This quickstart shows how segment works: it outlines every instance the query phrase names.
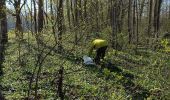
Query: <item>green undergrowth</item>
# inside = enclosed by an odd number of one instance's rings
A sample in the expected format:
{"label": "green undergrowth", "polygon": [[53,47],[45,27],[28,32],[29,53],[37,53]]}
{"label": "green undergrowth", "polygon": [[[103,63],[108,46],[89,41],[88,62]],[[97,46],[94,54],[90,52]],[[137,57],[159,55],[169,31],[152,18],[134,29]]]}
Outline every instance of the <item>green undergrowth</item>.
{"label": "green undergrowth", "polygon": [[[52,100],[59,97],[56,96],[57,91],[56,86],[56,81],[59,68],[62,66],[64,67],[64,75],[63,88],[65,99],[73,100],[74,99],[86,100],[91,100],[95,99],[100,100],[125,100],[129,99],[136,100],[142,100],[146,99],[149,100],[168,99],[170,95],[170,66],[170,56],[166,53],[149,50],[138,50],[137,54],[124,51],[117,51],[116,55],[114,50],[108,52],[103,63],[99,66],[85,66],[82,62],[81,57],[85,54],[87,50],[81,45],[74,47],[74,44],[67,40],[63,41],[64,49],[62,54],[57,54],[56,48],[49,54],[45,60],[42,65],[42,70],[39,82],[38,93],[40,99],[45,100]],[[3,88],[3,92],[7,100],[17,100],[24,99],[27,95],[29,81],[31,74],[36,66],[36,55],[41,51],[42,55],[46,55],[49,51],[55,44],[53,39],[52,34],[48,36],[46,35],[42,36],[44,44],[40,45],[40,48],[38,49],[34,38],[29,34],[30,38],[28,40],[28,34],[26,34],[25,39],[21,43],[21,59],[22,63],[20,66],[18,63],[18,43],[13,33],[11,31],[5,55],[4,69],[4,75],[1,83]],[[35,80],[33,83],[33,89],[34,91]],[[35,94],[32,92],[32,96]]]}

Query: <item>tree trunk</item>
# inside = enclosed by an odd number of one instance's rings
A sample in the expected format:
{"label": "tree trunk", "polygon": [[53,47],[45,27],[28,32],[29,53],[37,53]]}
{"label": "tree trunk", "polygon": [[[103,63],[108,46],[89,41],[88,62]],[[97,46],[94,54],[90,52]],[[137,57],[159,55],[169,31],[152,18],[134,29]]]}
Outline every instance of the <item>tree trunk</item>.
{"label": "tree trunk", "polygon": [[37,15],[36,4],[35,0],[33,0],[34,10],[34,29],[36,34],[38,30],[37,25]]}
{"label": "tree trunk", "polygon": [[74,40],[76,46],[78,43],[78,34],[79,20],[79,11],[78,0],[73,1],[74,3],[74,16],[75,20],[74,18],[73,23],[75,34],[75,42]]}
{"label": "tree trunk", "polygon": [[15,9],[16,13],[16,25],[15,27],[16,31],[15,29],[16,33],[15,31],[17,37],[20,39],[23,39],[23,34],[22,21],[20,16],[21,12],[21,7],[20,9],[21,4],[21,0],[17,0],[19,1],[15,1],[14,4]]}
{"label": "tree trunk", "polygon": [[87,0],[84,0],[84,15],[83,13],[84,18],[83,18],[86,22],[87,18]]}
{"label": "tree trunk", "polygon": [[81,21],[83,17],[82,16],[82,0],[78,0],[77,4],[78,6],[78,16],[80,20],[81,18]]}
{"label": "tree trunk", "polygon": [[43,17],[44,13],[43,15],[44,11],[44,7],[43,9],[44,3],[43,5],[43,0],[39,0],[38,5],[38,10],[39,8],[38,15],[38,32],[41,32],[43,29],[44,15]]}
{"label": "tree trunk", "polygon": [[138,7],[138,0],[136,0],[135,4],[136,8],[136,48],[135,52],[137,53],[138,46],[139,38],[139,28],[138,30],[139,26],[139,14],[138,10],[139,12]]}
{"label": "tree trunk", "polygon": [[45,13],[46,17],[46,24],[50,23],[48,21],[48,1],[50,0],[46,0],[45,3],[46,8],[45,6],[46,15]]}
{"label": "tree trunk", "polygon": [[54,36],[56,44],[57,42],[56,29],[56,20],[54,19],[57,19],[53,17],[55,17],[54,14],[53,1],[54,0],[50,0],[50,11],[51,17],[52,31],[52,32]]}
{"label": "tree trunk", "polygon": [[59,76],[57,82],[57,87],[56,85],[58,95],[60,99],[60,100],[64,100],[63,86],[63,77],[64,71],[64,67],[61,67],[59,70],[59,74],[58,72]]}
{"label": "tree trunk", "polygon": [[132,17],[132,0],[129,0],[128,14],[128,28],[129,40],[129,44],[131,44],[132,40],[132,21],[131,23]]}
{"label": "tree trunk", "polygon": [[[170,21],[170,5],[169,6],[169,17],[168,17]],[[170,2],[168,3],[170,4]]]}
{"label": "tree trunk", "polygon": [[153,6],[153,0],[150,0],[149,5],[149,13],[148,20],[148,24],[147,37],[148,35],[147,43],[149,43],[149,39],[151,35],[151,31],[152,27],[151,28],[152,24],[152,14],[153,8],[152,10]]}
{"label": "tree trunk", "polygon": [[70,7],[69,2],[70,4],[69,0],[66,0],[67,11],[67,15],[69,26],[70,29],[71,27],[71,20],[70,15],[71,17],[70,12]]}
{"label": "tree trunk", "polygon": [[[145,1],[146,0],[142,0],[141,3],[139,15],[139,19],[140,23],[141,23],[143,11],[144,11]],[[149,0],[151,1],[153,0]]]}
{"label": "tree trunk", "polygon": [[[0,75],[2,78],[3,72],[3,67],[2,69],[3,66],[2,65],[5,59],[4,54],[5,48],[5,44],[6,44],[8,40],[7,31],[7,21],[6,12],[6,8],[5,1],[7,0],[0,0]],[[2,87],[0,84],[0,100],[5,100],[5,99],[3,95],[1,89],[2,91],[1,87]]]}
{"label": "tree trunk", "polygon": [[58,33],[59,31],[58,36],[58,50],[60,54],[62,50],[62,41],[63,27],[63,16],[64,18],[63,13],[63,0],[59,0],[59,4],[57,16],[58,15],[57,17],[58,21]]}
{"label": "tree trunk", "polygon": [[95,29],[96,27],[95,31],[97,32],[97,36],[99,31],[100,31],[99,20],[99,2],[100,1],[96,0],[95,5],[95,13],[96,25]]}
{"label": "tree trunk", "polygon": [[8,38],[7,29],[7,20],[6,11],[6,7],[5,0],[0,0],[0,22],[1,24],[0,28],[1,26],[0,30],[1,28],[0,33],[1,37],[0,35],[1,41],[1,43],[5,43],[4,44],[8,42]]}
{"label": "tree trunk", "polygon": [[159,36],[160,20],[160,12],[162,1],[163,0],[157,0],[155,1],[154,12],[154,33],[156,34],[156,38],[160,37]]}
{"label": "tree trunk", "polygon": [[[133,0],[133,16],[132,14],[133,18],[132,22],[133,20],[132,25],[132,36],[135,36],[136,34],[136,30],[135,32],[136,28],[136,15],[135,10],[136,12],[136,8],[135,5],[136,7],[135,3],[136,5],[136,0]],[[133,40],[133,42],[134,42],[134,41]]]}
{"label": "tree trunk", "polygon": [[111,8],[110,12],[111,10],[110,15],[111,19],[110,17],[111,21],[109,22],[111,22],[112,32],[112,49],[113,47],[116,51],[117,49],[117,39],[118,25],[118,20],[117,16],[119,15],[118,12],[119,14],[118,9],[118,5],[119,7],[118,3],[119,5],[118,0],[115,1],[114,3],[112,0],[111,4]]}

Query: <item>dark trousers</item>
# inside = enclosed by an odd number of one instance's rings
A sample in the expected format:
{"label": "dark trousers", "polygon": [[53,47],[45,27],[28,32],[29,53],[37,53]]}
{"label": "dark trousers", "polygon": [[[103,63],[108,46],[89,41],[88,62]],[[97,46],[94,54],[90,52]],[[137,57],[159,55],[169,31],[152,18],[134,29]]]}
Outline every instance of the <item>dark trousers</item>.
{"label": "dark trousers", "polygon": [[96,50],[97,55],[96,53],[96,55],[95,59],[94,59],[96,64],[99,64],[100,63],[100,59],[104,59],[105,54],[107,47],[107,46],[99,48]]}

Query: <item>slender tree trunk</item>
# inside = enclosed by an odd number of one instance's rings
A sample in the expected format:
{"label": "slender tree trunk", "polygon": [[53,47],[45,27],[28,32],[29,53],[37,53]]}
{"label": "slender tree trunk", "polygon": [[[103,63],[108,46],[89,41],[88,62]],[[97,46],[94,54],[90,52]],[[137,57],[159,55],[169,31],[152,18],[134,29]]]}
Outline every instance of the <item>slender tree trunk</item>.
{"label": "slender tree trunk", "polygon": [[159,36],[160,20],[160,12],[162,1],[163,0],[157,0],[155,1],[154,12],[154,33],[156,34],[156,38],[160,37]]}
{"label": "slender tree trunk", "polygon": [[60,99],[60,100],[64,100],[63,86],[63,77],[64,71],[64,67],[61,67],[59,70],[59,74],[58,72],[59,76],[57,82],[57,87],[56,85],[58,95]]}
{"label": "slender tree trunk", "polygon": [[74,7],[74,2],[72,0],[70,3],[70,7],[72,20],[73,26],[74,26],[75,19],[74,10],[73,5]]}
{"label": "slender tree trunk", "polygon": [[[21,34],[23,32],[22,23],[20,15],[20,11],[17,10],[16,13],[16,30],[18,33],[19,31],[18,36],[21,36],[19,35],[21,31]],[[21,38],[23,37],[22,35]]]}
{"label": "slender tree trunk", "polygon": [[129,40],[129,44],[131,44],[132,40],[132,21],[131,23],[132,17],[132,0],[129,0],[128,14],[128,28]]}
{"label": "slender tree trunk", "polygon": [[99,5],[101,6],[99,6],[101,10],[100,9],[101,14],[100,17],[101,21],[100,24],[101,22],[100,28],[103,30],[105,26],[103,25],[105,24],[104,19],[104,14],[103,9],[104,11],[104,7],[101,0],[100,2],[99,0]]}
{"label": "slender tree trunk", "polygon": [[118,27],[117,23],[118,25],[118,20],[117,16],[119,15],[118,12],[118,8],[119,4],[118,6],[118,0],[115,1],[114,3],[112,0],[111,5],[111,10],[110,15],[111,19],[110,17],[111,21],[112,33],[112,46],[116,51],[117,49],[117,37]]}
{"label": "slender tree trunk", "polygon": [[45,3],[46,9],[45,7],[46,15],[45,13],[46,17],[46,24],[50,23],[48,21],[48,4],[49,0],[46,0]]}
{"label": "slender tree trunk", "polygon": [[6,9],[5,0],[1,0],[0,3],[0,76],[1,76],[3,72],[2,69],[2,64],[4,60],[4,58],[5,44],[6,44],[8,40],[7,35],[7,22],[6,13]]}
{"label": "slender tree trunk", "polygon": [[19,1],[15,1],[14,4],[15,9],[16,13],[16,24],[15,29],[16,37],[20,39],[23,39],[23,34],[22,21],[20,16],[21,12],[21,7],[20,9],[21,4],[21,0],[17,0]]}
{"label": "slender tree trunk", "polygon": [[[141,23],[143,11],[144,11],[145,4],[145,0],[142,0],[141,3],[139,15],[139,23]],[[150,0],[150,1],[151,1],[152,0]],[[138,3],[137,2],[137,4],[138,4]]]}
{"label": "slender tree trunk", "polygon": [[61,52],[62,48],[62,41],[63,27],[63,16],[64,18],[63,13],[63,0],[59,0],[58,14],[57,12],[58,16],[57,15],[58,23],[58,33],[59,31],[58,36],[58,50],[60,54],[62,51]]}
{"label": "slender tree trunk", "polygon": [[33,9],[33,0],[31,0],[31,6],[30,11],[31,23],[31,30],[33,36],[33,13],[32,15]]}
{"label": "slender tree trunk", "polygon": [[87,19],[87,0],[84,0],[84,14],[83,14],[85,22]]}
{"label": "slender tree trunk", "polygon": [[37,23],[37,13],[36,4],[35,0],[33,0],[34,10],[34,29],[36,34],[38,32]]}
{"label": "slender tree trunk", "polygon": [[[169,6],[169,17],[168,17],[170,21],[170,5]],[[170,2],[168,3],[170,4]]]}
{"label": "slender tree trunk", "polygon": [[52,32],[54,36],[56,44],[57,42],[56,29],[56,20],[53,19],[55,19],[54,16],[55,18],[54,13],[53,4],[53,0],[50,0],[50,8],[51,18],[52,28]]}
{"label": "slender tree trunk", "polygon": [[[136,11],[135,13],[136,9],[136,5],[134,4],[136,4],[136,0],[133,0],[133,16],[132,14],[133,18],[132,22],[133,20],[132,29],[132,35],[135,36],[136,36],[136,30],[135,32],[136,28]],[[134,41],[133,40],[133,42],[134,42]]]}
{"label": "slender tree trunk", "polygon": [[83,19],[82,14],[82,0],[78,0],[77,4],[78,6],[78,15],[79,19],[83,20],[81,19]]}
{"label": "slender tree trunk", "polygon": [[116,12],[117,23],[117,27],[118,33],[121,33],[122,31],[123,22],[124,14],[125,13],[123,8],[123,4],[122,0],[118,0],[120,1],[117,1],[117,8],[116,6],[117,12],[116,10],[117,14]]}
{"label": "slender tree trunk", "polygon": [[39,0],[38,5],[39,9],[38,14],[38,32],[41,32],[43,29],[44,16],[43,12],[44,14],[44,7],[43,9],[44,3],[43,5],[43,0]]}
{"label": "slender tree trunk", "polygon": [[96,27],[95,31],[98,33],[100,31],[99,20],[99,2],[100,1],[96,0],[95,5],[95,15],[96,23]]}
{"label": "slender tree trunk", "polygon": [[71,17],[70,12],[70,6],[69,2],[70,4],[69,0],[66,0],[67,11],[67,15],[69,26],[70,29],[71,27],[71,20],[70,15]]}
{"label": "slender tree trunk", "polygon": [[151,31],[152,27],[151,28],[152,24],[152,14],[153,8],[152,10],[153,6],[153,0],[150,0],[149,5],[149,13],[148,20],[148,24],[147,37],[148,35],[147,43],[149,43],[149,40],[151,35]]}
{"label": "slender tree trunk", "polygon": [[78,5],[78,0],[75,0],[74,3],[74,12],[75,10],[74,14],[75,18],[73,25],[74,23],[75,36],[75,45],[79,44],[78,43],[78,33],[79,19],[79,12],[78,8],[79,10]]}
{"label": "slender tree trunk", "polygon": [[0,21],[1,25],[0,28],[1,26],[0,30],[1,28],[0,32],[1,30],[0,34],[1,36],[0,35],[1,39],[1,43],[5,43],[4,44],[8,42],[8,38],[7,29],[7,21],[6,8],[5,0],[0,0]]}
{"label": "slender tree trunk", "polygon": [[18,62],[21,67],[22,62],[21,59],[21,41],[23,38],[23,34],[22,21],[20,16],[22,7],[21,6],[21,0],[16,1],[18,0],[14,0],[14,5],[13,3],[15,10],[16,21],[15,30],[16,38],[18,42]]}
{"label": "slender tree trunk", "polygon": [[138,3],[139,0],[137,0],[135,1],[136,11],[136,51],[135,52],[137,53],[138,46],[139,38],[139,28],[138,30],[139,26],[139,16]]}
{"label": "slender tree trunk", "polygon": [[[6,44],[8,40],[7,31],[7,20],[6,16],[7,18],[6,13],[6,6],[5,1],[7,0],[0,0],[0,76],[4,75],[3,74],[3,69],[2,68],[3,66],[2,65],[5,59],[4,54],[5,48],[5,44]],[[3,95],[1,89],[2,91],[1,86],[1,81],[0,84],[0,100],[5,100],[5,99]]]}

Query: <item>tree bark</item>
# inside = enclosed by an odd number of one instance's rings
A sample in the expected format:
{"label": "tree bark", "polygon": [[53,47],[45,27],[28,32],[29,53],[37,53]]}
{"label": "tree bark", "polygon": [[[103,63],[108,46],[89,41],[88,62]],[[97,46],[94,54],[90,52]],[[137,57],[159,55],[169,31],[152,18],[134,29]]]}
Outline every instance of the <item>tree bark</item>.
{"label": "tree bark", "polygon": [[[8,41],[7,30],[7,23],[6,8],[6,3],[5,5],[6,0],[0,0],[0,76],[4,75],[3,74],[3,67],[2,69],[3,66],[2,65],[5,59],[4,54],[5,49],[5,45]],[[0,100],[5,100],[4,96],[3,95],[1,89],[2,91],[1,87],[2,87],[0,84]]]}
{"label": "tree bark", "polygon": [[149,39],[151,35],[151,31],[152,27],[151,29],[152,25],[152,14],[153,8],[152,10],[153,6],[153,0],[150,0],[149,5],[149,13],[148,20],[148,24],[147,37],[148,35],[147,43],[149,43]]}
{"label": "tree bark", "polygon": [[63,77],[64,71],[64,67],[61,67],[59,70],[59,74],[58,72],[59,76],[57,82],[57,87],[56,85],[58,95],[60,99],[60,100],[64,100],[63,86]]}
{"label": "tree bark", "polygon": [[160,20],[160,12],[162,1],[163,0],[157,0],[155,1],[154,12],[154,33],[156,34],[156,38],[160,37],[159,36]]}
{"label": "tree bark", "polygon": [[[143,11],[144,11],[145,4],[145,0],[142,0],[141,3],[139,15],[139,19],[140,23],[141,23]],[[149,0],[151,1],[153,0]]]}
{"label": "tree bark", "polygon": [[58,11],[57,16],[58,14],[57,18],[58,22],[58,50],[60,54],[62,50],[62,41],[63,27],[63,16],[64,18],[63,13],[63,0],[59,0],[59,4]]}
{"label": "tree bark", "polygon": [[23,39],[23,34],[22,21],[20,16],[21,12],[21,6],[20,8],[21,4],[21,0],[15,1],[17,0],[15,0],[14,4],[16,17],[16,22],[15,31],[16,35],[19,39]]}
{"label": "tree bark", "polygon": [[7,0],[0,0],[0,20],[1,26],[0,30],[1,28],[0,33],[1,37],[0,35],[1,41],[1,43],[5,43],[4,44],[8,42],[8,38],[7,29],[7,19],[6,10],[6,6],[5,1]]}
{"label": "tree bark", "polygon": [[37,15],[36,4],[35,0],[33,0],[34,10],[34,29],[36,34],[38,32],[37,23]]}
{"label": "tree bark", "polygon": [[41,32],[43,29],[44,16],[43,11],[44,13],[44,6],[43,8],[44,5],[43,0],[39,0],[38,5],[38,10],[39,8],[38,15],[38,32]]}
{"label": "tree bark", "polygon": [[129,0],[128,14],[128,28],[129,40],[129,44],[131,44],[132,40],[132,21],[131,23],[132,17],[132,0]]}
{"label": "tree bark", "polygon": [[70,29],[71,27],[71,20],[70,15],[71,17],[70,12],[70,7],[69,2],[70,4],[69,0],[66,0],[67,11],[67,15],[69,26]]}

